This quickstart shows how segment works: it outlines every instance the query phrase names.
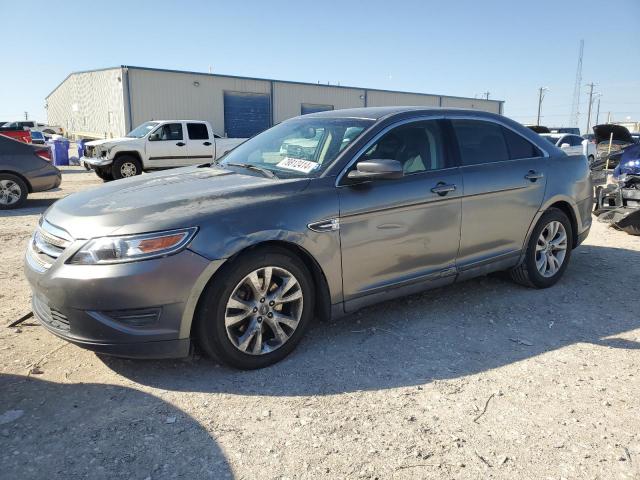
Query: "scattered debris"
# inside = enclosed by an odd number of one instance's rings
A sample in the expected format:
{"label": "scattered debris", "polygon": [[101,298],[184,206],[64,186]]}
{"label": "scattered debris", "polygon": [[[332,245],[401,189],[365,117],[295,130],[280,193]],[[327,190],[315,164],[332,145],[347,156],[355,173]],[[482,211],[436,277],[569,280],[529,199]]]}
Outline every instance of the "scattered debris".
{"label": "scattered debris", "polygon": [[168,424],[174,424],[176,422],[177,418],[174,416],[170,416],[166,418],[165,423]]}
{"label": "scattered debris", "polygon": [[626,447],[627,446],[623,447],[624,451],[625,451],[626,457],[630,464],[632,463],[632,460],[631,455],[628,448]]}
{"label": "scattered debris", "polygon": [[48,356],[69,345],[70,344],[66,342],[59,345],[55,348],[51,350],[44,355],[37,361],[27,366],[28,373],[27,376],[34,374],[40,374],[45,373],[41,370],[40,365]]}
{"label": "scattered debris", "polygon": [[484,457],[477,452],[477,450],[474,450],[474,453],[487,467],[491,468],[492,466]]}
{"label": "scattered debris", "polygon": [[484,406],[483,410],[472,420],[476,423],[486,412],[488,405],[490,401],[495,395],[495,393],[492,393],[487,399]]}
{"label": "scattered debris", "polygon": [[7,325],[8,328],[15,327],[23,322],[28,319],[33,317],[34,316],[33,312],[29,312],[18,319],[12,322]]}

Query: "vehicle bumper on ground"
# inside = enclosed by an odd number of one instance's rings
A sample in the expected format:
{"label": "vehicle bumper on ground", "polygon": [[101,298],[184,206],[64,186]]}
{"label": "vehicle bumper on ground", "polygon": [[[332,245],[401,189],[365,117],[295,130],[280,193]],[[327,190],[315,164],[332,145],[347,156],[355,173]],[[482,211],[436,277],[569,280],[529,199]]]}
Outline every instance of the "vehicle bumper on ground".
{"label": "vehicle bumper on ground", "polygon": [[83,156],[80,160],[81,164],[88,165],[92,167],[100,167],[110,165],[112,164],[113,160],[106,157],[87,157]]}
{"label": "vehicle bumper on ground", "polygon": [[25,272],[33,293],[33,313],[43,326],[56,335],[77,345],[100,353],[131,358],[176,358],[188,355],[190,346],[190,323],[201,291],[219,264],[187,250],[168,257],[144,261],[109,265],[71,265],[64,263],[72,254],[61,257],[46,271],[39,271],[28,249],[25,259]]}

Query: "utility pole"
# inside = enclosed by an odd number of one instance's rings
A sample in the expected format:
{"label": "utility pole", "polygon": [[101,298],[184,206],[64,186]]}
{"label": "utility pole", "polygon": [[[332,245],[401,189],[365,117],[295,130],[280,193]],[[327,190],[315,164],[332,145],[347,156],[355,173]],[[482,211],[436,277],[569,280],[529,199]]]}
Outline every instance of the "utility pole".
{"label": "utility pole", "polygon": [[24,116],[25,120],[28,120],[28,112],[26,111],[24,111]]}
{"label": "utility pole", "polygon": [[596,114],[596,125],[600,124],[599,123],[599,119],[600,101],[600,97],[598,97],[598,100]]}
{"label": "utility pole", "polygon": [[540,125],[541,111],[541,106],[544,96],[545,92],[549,89],[545,87],[540,87],[539,90],[538,111],[537,117],[537,121],[536,125],[538,126]]}
{"label": "utility pole", "polygon": [[588,115],[587,120],[586,133],[589,133],[591,118],[592,103],[593,95],[593,89],[595,85],[594,83],[591,83],[586,85],[586,86],[590,87],[589,99],[588,108]]}
{"label": "utility pole", "polygon": [[483,94],[488,101],[490,94],[490,92],[489,91],[485,92]]}

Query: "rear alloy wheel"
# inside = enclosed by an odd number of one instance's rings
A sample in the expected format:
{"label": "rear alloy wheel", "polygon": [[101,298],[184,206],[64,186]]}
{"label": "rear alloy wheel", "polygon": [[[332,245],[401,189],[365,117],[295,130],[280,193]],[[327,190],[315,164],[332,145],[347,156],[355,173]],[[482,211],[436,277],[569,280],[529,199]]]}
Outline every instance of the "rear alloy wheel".
{"label": "rear alloy wheel", "polygon": [[313,283],[306,267],[299,259],[280,249],[272,251],[255,251],[240,257],[225,268],[205,291],[196,318],[196,330],[199,343],[208,354],[220,362],[241,369],[252,369],[264,367],[280,360],[290,353],[300,340],[312,316],[314,302]]}
{"label": "rear alloy wheel", "polygon": [[140,162],[134,157],[127,155],[123,155],[118,157],[113,161],[111,169],[114,179],[118,179],[131,177],[142,174],[142,168]]}
{"label": "rear alloy wheel", "polygon": [[24,181],[18,177],[10,174],[0,174],[0,210],[19,208],[26,200],[28,193],[28,189]]}
{"label": "rear alloy wheel", "polygon": [[560,279],[568,265],[572,250],[573,240],[573,233],[570,221],[564,213],[560,210],[553,208],[545,212],[538,222],[530,238],[523,263],[510,272],[512,279],[518,283],[537,288],[546,288],[552,286]]}

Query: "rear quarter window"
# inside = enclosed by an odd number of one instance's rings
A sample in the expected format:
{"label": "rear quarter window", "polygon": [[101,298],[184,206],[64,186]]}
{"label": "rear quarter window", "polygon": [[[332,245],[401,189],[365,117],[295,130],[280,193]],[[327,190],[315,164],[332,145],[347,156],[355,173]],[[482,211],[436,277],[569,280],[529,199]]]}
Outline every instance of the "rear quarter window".
{"label": "rear quarter window", "polygon": [[495,123],[479,120],[457,120],[453,119],[451,123],[454,129],[458,143],[461,160],[463,166],[491,163],[509,160],[509,153],[503,132],[503,127]]}
{"label": "rear quarter window", "polygon": [[515,132],[507,128],[503,127],[502,128],[509,152],[510,159],[519,159],[539,157],[543,155],[541,152],[534,144]]}

